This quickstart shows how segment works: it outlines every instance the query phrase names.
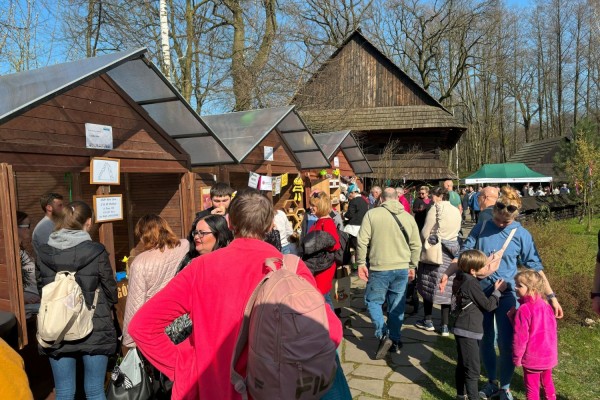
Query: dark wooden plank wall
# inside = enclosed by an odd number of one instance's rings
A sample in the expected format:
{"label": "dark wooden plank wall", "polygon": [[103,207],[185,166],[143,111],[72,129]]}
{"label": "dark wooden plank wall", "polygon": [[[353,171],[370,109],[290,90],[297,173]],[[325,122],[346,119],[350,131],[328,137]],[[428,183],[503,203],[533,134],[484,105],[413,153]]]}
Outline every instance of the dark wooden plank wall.
{"label": "dark wooden plank wall", "polygon": [[298,105],[303,106],[307,109],[323,106],[332,109],[368,108],[419,105],[434,105],[433,101],[416,85],[400,73],[392,63],[368,44],[363,45],[354,38],[332,59],[313,78],[296,96]]}
{"label": "dark wooden plank wall", "polygon": [[[135,104],[130,102],[126,95],[117,88],[112,86],[108,78],[100,76],[46,102],[5,123],[0,126],[0,159],[5,158],[14,165],[30,166],[40,162],[47,163],[52,169],[65,165],[64,171],[76,166],[87,168],[90,156],[104,156],[124,159],[147,160],[147,166],[151,168],[153,164],[151,160],[178,161],[187,160],[187,156],[176,149],[157,130],[151,121],[145,118],[145,111]],[[109,151],[89,149],[85,148],[85,122],[112,126],[114,149]],[[43,156],[50,154],[68,155],[69,159],[62,164]],[[2,150],[8,153],[18,152],[37,154],[16,158],[1,154]]]}

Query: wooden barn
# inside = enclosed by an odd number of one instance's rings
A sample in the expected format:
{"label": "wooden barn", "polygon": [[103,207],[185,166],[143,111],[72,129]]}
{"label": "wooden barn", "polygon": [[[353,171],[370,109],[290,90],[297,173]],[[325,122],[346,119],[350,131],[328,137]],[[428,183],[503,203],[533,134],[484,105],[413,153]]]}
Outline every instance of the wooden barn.
{"label": "wooden barn", "polygon": [[512,163],[520,162],[525,164],[530,168],[547,176],[552,176],[556,187],[561,182],[567,182],[571,180],[565,175],[554,169],[555,165],[554,156],[561,150],[561,146],[571,140],[569,137],[563,136],[562,137],[550,138],[538,141],[523,144],[515,154],[513,154],[507,162]]}
{"label": "wooden barn", "polygon": [[[186,237],[188,223],[193,217],[194,175],[189,171],[190,157],[171,136],[175,133],[192,132],[201,136],[207,148],[226,154],[199,117],[180,94],[145,56],[146,50],[141,48],[0,77],[0,92],[4,98],[0,105],[0,261],[0,310],[10,311],[17,316],[22,346],[27,342],[23,301],[16,219],[15,212],[20,210],[29,214],[32,229],[43,216],[39,198],[48,191],[63,194],[65,202],[81,199],[92,206],[94,195],[122,195],[120,219],[99,224],[91,236],[106,246],[114,269],[122,270],[125,264],[118,260],[136,253],[139,242],[134,236],[134,227],[140,216],[153,212],[164,217],[179,236]],[[119,160],[119,184],[90,184],[90,160],[99,157]]]}
{"label": "wooden barn", "polygon": [[[466,128],[445,108],[363,36],[357,29],[342,44],[307,82],[296,93],[291,103],[296,104],[303,119],[314,132],[327,132],[348,129],[357,135],[374,171],[367,176],[380,180],[386,169],[396,168],[395,180],[429,180],[433,181],[456,177],[440,159],[440,151],[453,148]],[[392,159],[380,162],[380,155],[390,141],[397,141],[398,146]]]}
{"label": "wooden barn", "polygon": [[288,184],[281,188],[281,193],[274,195],[272,191],[266,191],[267,196],[271,196],[276,207],[283,207],[284,203],[292,197],[293,180],[305,170],[330,167],[329,162],[305,125],[292,106],[280,107],[229,113],[202,117],[204,122],[226,150],[228,154],[214,154],[219,159],[211,159],[206,156],[214,151],[203,146],[194,135],[177,134],[172,137],[191,155],[192,171],[196,172],[196,191],[204,197],[208,195],[211,185],[216,181],[227,182],[236,190],[248,187],[249,176],[251,172],[261,175],[273,177],[288,174]]}

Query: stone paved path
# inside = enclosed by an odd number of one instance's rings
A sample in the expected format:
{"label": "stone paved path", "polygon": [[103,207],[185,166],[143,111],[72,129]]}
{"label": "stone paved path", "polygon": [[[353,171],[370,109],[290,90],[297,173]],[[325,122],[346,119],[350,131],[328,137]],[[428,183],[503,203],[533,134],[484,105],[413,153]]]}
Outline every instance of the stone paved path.
{"label": "stone paved path", "polygon": [[[383,360],[376,360],[372,358],[379,342],[374,336],[374,330],[364,302],[364,291],[366,284],[356,276],[352,276],[352,292],[351,307],[343,309],[341,321],[345,324],[344,333],[344,339],[339,349],[343,369],[348,381],[354,400],[379,399],[403,399],[412,400],[421,399],[422,390],[418,382],[426,379],[426,372],[427,364],[432,354],[432,349],[439,336],[438,332],[429,332],[417,329],[414,325],[417,320],[422,318],[422,301],[417,315],[406,316],[402,330],[403,347],[400,355],[391,354]],[[440,323],[440,315],[438,306],[434,306],[433,317],[434,326],[438,327]],[[463,224],[463,238],[467,236],[474,224],[469,221]]]}
{"label": "stone paved path", "polygon": [[[352,276],[352,307],[343,309],[342,314],[342,320],[346,326],[344,330],[344,339],[339,349],[342,362],[342,366],[352,393],[353,399],[362,400],[377,398],[382,399],[408,399],[413,400],[421,398],[422,391],[418,381],[423,378],[426,370],[426,365],[432,355],[431,350],[439,336],[438,332],[428,332],[415,328],[414,324],[422,315],[422,303],[418,315],[406,317],[402,330],[403,347],[400,355],[391,354],[383,360],[374,360],[372,357],[377,348],[379,342],[373,335],[373,327],[364,303],[364,289],[366,284],[357,277]],[[439,310],[434,308],[434,325],[439,326]]]}

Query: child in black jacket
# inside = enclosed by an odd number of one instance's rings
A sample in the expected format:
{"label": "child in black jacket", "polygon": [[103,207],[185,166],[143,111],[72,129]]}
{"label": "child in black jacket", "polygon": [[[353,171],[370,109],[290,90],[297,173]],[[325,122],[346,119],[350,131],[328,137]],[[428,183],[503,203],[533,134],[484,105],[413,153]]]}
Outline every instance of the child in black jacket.
{"label": "child in black jacket", "polygon": [[456,293],[456,311],[457,315],[453,330],[457,346],[458,356],[457,365],[455,374],[457,394],[457,399],[464,400],[474,400],[479,399],[478,390],[478,383],[480,372],[480,362],[479,343],[483,336],[483,311],[492,311],[498,307],[501,292],[507,287],[503,280],[496,281],[494,285],[495,289],[491,296],[487,297],[482,290],[476,275],[479,270],[485,266],[487,259],[486,255],[478,250],[467,250],[461,254],[458,263],[461,284]]}

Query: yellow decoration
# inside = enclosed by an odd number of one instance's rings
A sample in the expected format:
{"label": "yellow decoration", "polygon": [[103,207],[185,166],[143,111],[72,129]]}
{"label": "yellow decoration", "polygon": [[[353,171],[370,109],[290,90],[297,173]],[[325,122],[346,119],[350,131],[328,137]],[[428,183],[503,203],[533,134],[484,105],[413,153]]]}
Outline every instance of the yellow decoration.
{"label": "yellow decoration", "polygon": [[294,179],[293,183],[294,185],[292,188],[292,193],[294,193],[294,197],[293,200],[298,202],[301,203],[302,201],[302,194],[304,190],[302,177],[298,176]]}
{"label": "yellow decoration", "polygon": [[281,187],[284,187],[288,185],[288,173],[284,173],[286,174],[281,175]]}
{"label": "yellow decoration", "polygon": [[126,265],[125,264],[126,275],[129,276],[129,257],[125,255],[121,261],[125,263]]}
{"label": "yellow decoration", "polygon": [[340,176],[340,172],[339,168],[335,169],[333,171],[333,176],[338,177]]}

